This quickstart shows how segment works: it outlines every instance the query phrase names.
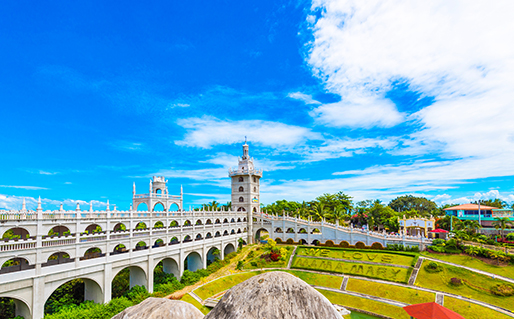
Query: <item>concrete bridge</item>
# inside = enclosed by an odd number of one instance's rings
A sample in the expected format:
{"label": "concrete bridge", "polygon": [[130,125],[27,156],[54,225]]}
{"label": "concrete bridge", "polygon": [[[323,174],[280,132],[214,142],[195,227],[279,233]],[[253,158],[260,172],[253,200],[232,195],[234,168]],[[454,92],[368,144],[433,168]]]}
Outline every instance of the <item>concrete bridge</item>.
{"label": "concrete bridge", "polygon": [[324,221],[314,222],[316,221],[302,219],[285,215],[279,216],[263,213],[254,213],[253,224],[254,234],[255,238],[259,237],[261,232],[264,231],[269,233],[270,238],[284,242],[288,242],[301,243],[307,245],[314,245],[318,243],[326,243],[330,241],[335,245],[339,245],[344,242],[350,245],[355,245],[360,242],[367,246],[371,246],[375,243],[379,243],[383,248],[390,244],[401,244],[408,247],[417,246],[422,250],[433,241],[423,236],[408,236],[404,234],[389,234],[385,232],[375,232],[352,227],[341,226],[338,222],[334,224]]}
{"label": "concrete bridge", "polygon": [[171,273],[180,279],[187,263],[187,269],[193,271],[206,267],[208,262],[215,259],[214,251],[218,249],[221,257],[236,250],[240,238],[246,242],[248,225],[247,212],[227,211],[152,212],[130,211],[43,211],[39,209],[35,211],[0,211],[0,237],[10,230],[18,239],[4,240],[0,242],[0,265],[4,265],[6,261],[12,261],[10,266],[3,267],[0,271],[0,297],[14,298],[16,305],[16,314],[26,318],[41,319],[44,315],[44,304],[54,291],[63,284],[74,279],[83,279],[85,283],[85,298],[102,304],[111,300],[112,279],[124,268],[130,268],[130,286],[143,285],[152,293],[154,268],[162,260],[164,272]]}

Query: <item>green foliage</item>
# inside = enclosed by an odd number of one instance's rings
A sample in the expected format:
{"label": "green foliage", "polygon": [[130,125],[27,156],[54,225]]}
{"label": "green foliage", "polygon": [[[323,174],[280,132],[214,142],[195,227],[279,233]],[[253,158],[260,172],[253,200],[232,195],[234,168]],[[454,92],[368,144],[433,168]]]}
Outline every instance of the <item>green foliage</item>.
{"label": "green foliage", "polygon": [[84,284],[83,280],[79,279],[75,279],[68,282],[62,285],[53,292],[46,302],[44,307],[45,309],[45,313],[50,314],[57,312],[64,307],[68,307],[74,305],[78,305],[82,303],[84,299]]}
{"label": "green foliage", "polygon": [[429,262],[428,264],[424,266],[425,270],[430,273],[435,273],[440,272],[444,269],[441,266],[434,262]]}
{"label": "green foliage", "polygon": [[491,288],[491,292],[496,295],[501,296],[510,296],[514,295],[514,286],[509,284],[497,284],[497,285]]}
{"label": "green foliage", "polygon": [[7,298],[0,298],[0,318],[11,318],[15,317],[15,303],[13,299]]}
{"label": "green foliage", "polygon": [[396,198],[391,201],[388,206],[394,210],[398,212],[402,212],[414,210],[418,212],[422,216],[428,217],[432,212],[436,210],[437,204],[434,202],[423,197],[417,197],[410,195],[405,195]]}
{"label": "green foliage", "polygon": [[[502,209],[500,208],[504,208],[508,206],[506,202],[500,199],[496,198],[494,199],[480,200],[480,204],[486,206],[496,207]],[[478,204],[478,201],[475,201],[474,204]]]}
{"label": "green foliage", "polygon": [[130,274],[130,270],[129,268],[125,268],[119,272],[118,273],[114,278],[111,285],[112,289],[112,298],[118,298],[124,295],[129,289]]}
{"label": "green foliage", "polygon": [[129,289],[124,295],[124,297],[128,298],[130,300],[135,304],[137,304],[149,297],[150,295],[147,290],[146,287],[137,285]]}
{"label": "green foliage", "polygon": [[139,230],[143,229],[147,229],[147,227],[145,223],[144,222],[140,222],[136,225],[135,229]]}
{"label": "green foliage", "polygon": [[443,245],[445,244],[445,240],[443,239],[435,239],[432,241],[432,245],[439,245],[443,244]]}
{"label": "green foliage", "polygon": [[241,260],[239,260],[236,267],[237,270],[242,270],[243,265],[243,261]]}

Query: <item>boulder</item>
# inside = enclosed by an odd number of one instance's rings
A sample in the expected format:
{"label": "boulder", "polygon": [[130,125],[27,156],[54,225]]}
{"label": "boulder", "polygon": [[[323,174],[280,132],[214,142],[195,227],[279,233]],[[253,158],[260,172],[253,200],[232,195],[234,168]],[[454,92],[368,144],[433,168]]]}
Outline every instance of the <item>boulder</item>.
{"label": "boulder", "polygon": [[315,319],[341,319],[342,315],[334,308],[327,298],[303,281],[288,273],[276,271],[255,276],[241,283],[227,291],[219,302],[204,319],[296,319],[302,318]]}
{"label": "boulder", "polygon": [[199,319],[204,318],[204,315],[195,307],[189,303],[177,300],[173,300],[162,298],[148,298],[137,305],[128,308],[111,318],[112,319]]}

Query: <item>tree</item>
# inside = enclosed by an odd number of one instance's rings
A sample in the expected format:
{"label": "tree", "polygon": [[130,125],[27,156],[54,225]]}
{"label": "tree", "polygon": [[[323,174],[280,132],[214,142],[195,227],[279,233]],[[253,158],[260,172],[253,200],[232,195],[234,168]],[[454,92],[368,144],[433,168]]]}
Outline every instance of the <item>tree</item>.
{"label": "tree", "polygon": [[501,237],[504,238],[504,232],[505,228],[511,228],[509,227],[513,225],[513,222],[507,217],[496,217],[494,222],[492,224],[496,229],[500,228],[501,230]]}
{"label": "tree", "polygon": [[474,204],[478,204],[479,201],[481,205],[500,208],[500,209],[508,206],[506,202],[500,199],[496,198],[494,199],[489,199],[485,200],[475,201]]}
{"label": "tree", "polygon": [[410,195],[405,195],[396,198],[391,201],[388,206],[394,210],[398,212],[409,211],[414,209],[422,215],[425,216],[429,215],[438,208],[436,203],[423,197],[417,197]]}

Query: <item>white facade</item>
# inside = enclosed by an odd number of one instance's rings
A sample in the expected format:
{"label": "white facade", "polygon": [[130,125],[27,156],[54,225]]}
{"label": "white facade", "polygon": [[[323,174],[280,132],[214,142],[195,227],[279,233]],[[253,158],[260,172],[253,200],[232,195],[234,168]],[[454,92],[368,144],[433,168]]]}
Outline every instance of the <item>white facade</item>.
{"label": "white facade", "polygon": [[255,170],[253,159],[249,155],[249,147],[245,141],[243,148],[243,156],[238,159],[238,166],[236,170],[229,169],[229,176],[231,179],[231,201],[233,209],[240,212],[247,212],[248,226],[248,243],[253,243],[253,225],[252,213],[260,212],[260,179],[262,176],[262,170]]}

